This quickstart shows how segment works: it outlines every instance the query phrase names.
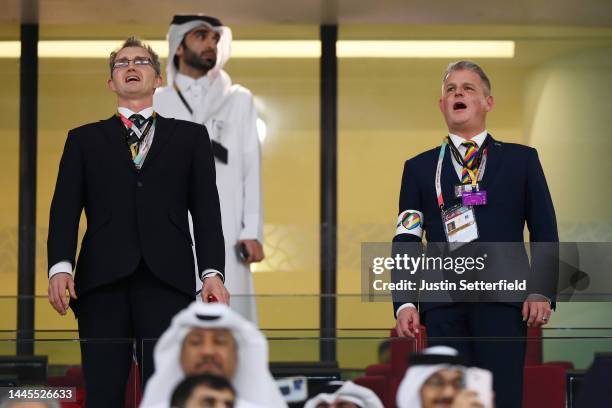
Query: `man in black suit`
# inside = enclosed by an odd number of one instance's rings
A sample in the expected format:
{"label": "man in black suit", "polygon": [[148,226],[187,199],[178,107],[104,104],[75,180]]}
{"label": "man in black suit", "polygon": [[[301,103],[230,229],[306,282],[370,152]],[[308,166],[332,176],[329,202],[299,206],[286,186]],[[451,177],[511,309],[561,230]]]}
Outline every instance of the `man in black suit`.
{"label": "man in black suit", "polygon": [[[506,257],[517,266],[511,273],[530,268],[523,244],[523,231],[526,223],[531,242],[546,243],[553,250],[558,238],[554,208],[536,150],[530,147],[497,141],[486,131],[486,116],[494,106],[489,79],[479,66],[469,61],[461,61],[450,65],[444,75],[442,93],[439,104],[448,127],[448,136],[441,146],[418,155],[405,163],[399,203],[399,214],[393,252],[403,251],[419,257],[418,248],[424,233],[428,243],[466,242],[503,243],[487,246],[494,249],[512,249],[514,255]],[[493,371],[497,407],[521,407],[525,342],[520,340],[510,341],[451,341],[443,338],[513,337],[525,338],[527,326],[540,326],[547,323],[552,313],[550,299],[556,286],[556,273],[545,248],[541,248],[533,253],[529,286],[524,297],[502,302],[461,302],[423,301],[423,292],[408,298],[400,290],[393,293],[397,332],[402,336],[414,336],[421,322],[425,325],[430,344],[445,344],[455,347],[474,364]],[[467,244],[461,251],[489,244]],[[406,276],[394,270],[393,279],[397,281]],[[464,212],[446,211],[458,204]],[[405,245],[411,249],[398,250],[402,243],[418,243]],[[421,270],[419,279],[427,277],[428,271]],[[428,245],[428,254],[434,249],[440,245]],[[472,205],[465,204],[464,199],[473,200]],[[488,268],[491,273],[499,268]]]}
{"label": "man in black suit", "polygon": [[[49,280],[49,301],[60,314],[65,315],[70,304],[78,321],[80,339],[135,339],[145,382],[153,371],[152,341],[161,335],[177,312],[188,306],[195,299],[194,264],[188,220],[188,210],[193,216],[195,251],[204,281],[202,295],[204,301],[215,299],[228,304],[229,295],[224,286],[224,246],[214,166],[209,139],[205,127],[190,122],[164,118],[154,112],[152,106],[154,90],[162,84],[159,58],[149,46],[134,38],[129,38],[118,51],[111,53],[109,87],[117,96],[118,112],[108,119],[76,128],[69,132],[59,167],[59,173],[51,206],[48,242]],[[127,341],[82,342],[82,359],[86,385],[88,407],[119,407],[123,405],[125,388],[133,356],[133,345]],[[72,275],[80,215],[84,208],[88,227],[82,242],[74,279]]]}

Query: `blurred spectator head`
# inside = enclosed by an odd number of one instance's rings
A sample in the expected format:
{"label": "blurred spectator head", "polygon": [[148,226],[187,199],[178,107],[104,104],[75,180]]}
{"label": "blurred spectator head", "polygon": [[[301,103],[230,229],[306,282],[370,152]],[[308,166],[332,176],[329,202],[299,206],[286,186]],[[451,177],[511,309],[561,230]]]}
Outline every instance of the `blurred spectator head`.
{"label": "blurred spectator head", "polygon": [[325,392],[319,394],[305,403],[304,408],[383,408],[383,405],[377,395],[371,390],[365,387],[356,384],[350,381],[343,382],[337,381],[332,381],[326,387]]}
{"label": "blurred spectator head", "polygon": [[203,374],[210,374],[222,377],[229,381],[234,388],[238,399],[270,408],[287,406],[270,372],[268,365],[268,343],[262,333],[251,323],[225,305],[217,303],[208,305],[197,300],[175,316],[170,326],[158,341],[154,352],[155,372],[146,385],[142,406],[151,407],[161,403],[169,404],[172,391],[185,377]]}
{"label": "blurred spectator head", "polygon": [[232,378],[235,373],[237,365],[237,345],[231,331],[227,329],[194,327],[188,332],[183,341],[181,350],[180,361],[183,372],[187,376],[207,373],[217,375],[226,378]]}
{"label": "blurred spectator head", "polygon": [[462,390],[464,386],[464,378],[465,364],[455,349],[444,346],[435,346],[426,349],[421,353],[411,354],[409,362],[409,367],[399,387],[396,397],[398,408],[434,408],[451,407],[456,397]]}
{"label": "blurred spectator head", "polygon": [[233,387],[226,379],[222,377],[205,374],[185,378],[176,388],[173,393],[171,399],[171,408],[233,408],[235,403],[235,393]]}
{"label": "blurred spectator head", "polygon": [[23,400],[24,399],[10,400],[6,399],[0,404],[0,408],[61,408],[60,403],[56,401],[52,400],[31,400],[33,399]]}
{"label": "blurred spectator head", "polygon": [[379,344],[378,349],[378,363],[381,364],[386,364],[390,363],[391,357],[391,343],[390,339],[386,339]]}

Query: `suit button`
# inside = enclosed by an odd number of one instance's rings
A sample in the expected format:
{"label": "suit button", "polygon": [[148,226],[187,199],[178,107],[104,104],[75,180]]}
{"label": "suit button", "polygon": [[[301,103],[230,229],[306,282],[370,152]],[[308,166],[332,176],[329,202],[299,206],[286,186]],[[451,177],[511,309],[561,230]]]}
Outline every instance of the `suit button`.
{"label": "suit button", "polygon": [[142,181],[137,181],[136,185],[138,186],[136,187],[140,187],[139,188],[143,186],[143,185]]}

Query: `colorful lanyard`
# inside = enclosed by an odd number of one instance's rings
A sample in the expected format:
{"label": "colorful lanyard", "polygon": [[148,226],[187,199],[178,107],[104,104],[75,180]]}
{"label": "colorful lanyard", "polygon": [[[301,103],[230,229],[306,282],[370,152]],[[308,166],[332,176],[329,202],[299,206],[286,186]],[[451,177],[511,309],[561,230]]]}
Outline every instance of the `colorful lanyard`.
{"label": "colorful lanyard", "polygon": [[442,163],[444,156],[447,144],[447,139],[445,138],[442,143],[440,147],[440,151],[436,169],[435,180],[435,186],[438,204],[439,207],[442,211],[444,207],[444,201],[441,188],[441,177]]}
{"label": "colorful lanyard", "polygon": [[[449,142],[449,138],[445,137],[440,147],[440,151],[436,169],[435,180],[435,186],[438,204],[439,208],[442,210],[444,207],[444,201],[441,186],[441,179],[442,163],[444,158],[446,147]],[[488,147],[483,151],[480,165],[476,174],[471,170],[467,169],[469,175],[473,186],[475,187],[478,181],[481,181],[484,175],[484,170],[485,170],[488,151]]]}
{"label": "colorful lanyard", "polygon": [[149,119],[147,125],[142,133],[139,128],[135,126],[133,122],[127,118],[121,113],[117,112],[117,116],[121,119],[122,123],[129,129],[133,131],[139,138],[138,144],[139,148],[136,156],[133,160],[136,165],[139,166],[148,151],[150,147],[151,141],[151,137],[147,137],[152,134],[151,130],[154,129],[156,120],[156,112],[153,112],[152,116]]}
{"label": "colorful lanyard", "polygon": [[121,120],[126,127],[134,132],[138,136],[139,140],[139,145],[148,134],[154,123],[156,120],[156,112],[153,113],[147,124],[144,131],[141,132],[139,128],[128,118],[127,118],[121,113],[117,112],[117,115]]}

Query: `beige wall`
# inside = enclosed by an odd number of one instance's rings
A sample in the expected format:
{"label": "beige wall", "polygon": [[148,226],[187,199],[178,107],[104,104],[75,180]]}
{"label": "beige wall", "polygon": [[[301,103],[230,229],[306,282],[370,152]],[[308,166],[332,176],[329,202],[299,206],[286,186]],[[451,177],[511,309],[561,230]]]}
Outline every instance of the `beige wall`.
{"label": "beige wall", "polygon": [[[569,242],[612,242],[612,161],[610,155],[612,144],[609,127],[612,104],[609,94],[612,82],[612,43],[598,47],[576,49],[537,67],[528,79],[529,87],[526,96],[525,112],[526,120],[524,131],[529,144],[538,149],[556,208],[561,240]],[[552,324],[558,327],[612,327],[611,303],[561,303]],[[590,363],[591,355],[588,350],[611,350],[612,345],[604,340],[579,340],[580,345],[552,340],[545,343],[545,358],[551,360],[572,360],[579,367],[587,367]],[[574,336],[585,336],[587,331],[574,331]],[[597,335],[607,335],[602,332]]]}
{"label": "beige wall", "polygon": [[585,226],[607,223],[609,228],[612,211],[612,185],[606,177],[612,175],[612,161],[609,156],[612,148],[609,126],[609,117],[612,111],[612,100],[609,96],[609,90],[612,83],[612,42],[607,46],[590,49],[579,49],[552,60],[534,70],[529,79],[529,88],[526,94],[525,114],[526,118],[524,132],[530,144],[539,150],[542,163],[547,172],[548,179],[558,214],[558,220],[561,226],[561,238],[568,241],[605,241],[612,237],[612,231],[608,230],[605,236],[603,229],[600,236],[585,230]]}
{"label": "beige wall", "polygon": [[[19,75],[19,61],[15,59],[0,59],[0,81],[3,85],[3,89],[0,93],[0,190],[2,194],[0,201],[0,296],[13,295],[17,292],[17,281],[16,276],[17,262],[18,212],[19,136],[17,131],[19,124],[19,83],[17,79]],[[0,298],[0,310],[2,310],[2,319],[0,319],[0,330],[6,329],[10,330],[15,328],[16,322],[16,305],[13,299]],[[19,39],[19,25],[0,25],[0,39],[14,41]]]}

